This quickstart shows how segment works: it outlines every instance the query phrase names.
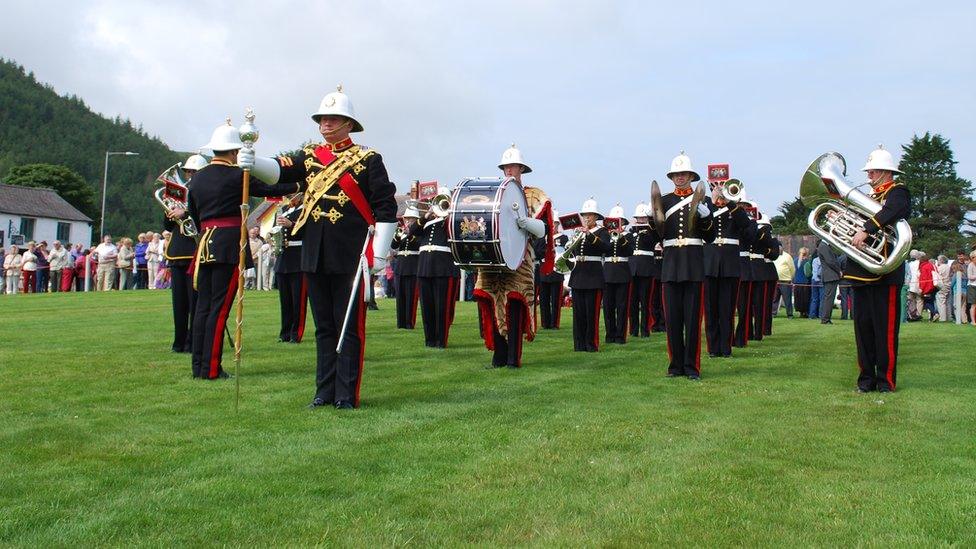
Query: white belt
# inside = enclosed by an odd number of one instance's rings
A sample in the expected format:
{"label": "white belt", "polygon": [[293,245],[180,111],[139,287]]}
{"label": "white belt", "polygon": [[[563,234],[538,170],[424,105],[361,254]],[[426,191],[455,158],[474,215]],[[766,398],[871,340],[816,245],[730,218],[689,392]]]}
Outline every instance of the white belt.
{"label": "white belt", "polygon": [[769,258],[764,258],[765,263],[771,264],[774,263],[773,260],[767,259]]}
{"label": "white belt", "polygon": [[431,245],[424,245],[420,247],[420,252],[444,252],[451,253],[451,248],[447,246]]}
{"label": "white belt", "polygon": [[739,256],[745,258],[749,258],[751,254],[748,252],[739,251]]}
{"label": "white belt", "polygon": [[290,247],[299,247],[303,245],[303,241],[291,241],[285,240],[283,243],[283,247],[287,248]]}
{"label": "white belt", "polygon": [[619,263],[620,262],[628,262],[628,258],[627,257],[615,256],[608,256],[605,258],[605,262]]}
{"label": "white belt", "polygon": [[672,247],[695,246],[699,246],[703,245],[703,240],[696,238],[679,238],[675,239],[666,239],[662,242],[664,247]]}
{"label": "white belt", "polygon": [[402,251],[398,251],[396,256],[408,256],[419,255],[420,251],[413,251],[406,250]]}
{"label": "white belt", "polygon": [[749,255],[751,259],[764,259],[764,257],[762,254],[758,254],[750,253]]}
{"label": "white belt", "polygon": [[713,241],[714,244],[719,245],[739,245],[739,239],[721,238],[715,238]]}
{"label": "white belt", "polygon": [[632,255],[641,256],[653,256],[654,252],[653,251],[645,250],[635,250]]}
{"label": "white belt", "polygon": [[581,256],[577,258],[577,262],[602,262],[604,258],[601,256]]}

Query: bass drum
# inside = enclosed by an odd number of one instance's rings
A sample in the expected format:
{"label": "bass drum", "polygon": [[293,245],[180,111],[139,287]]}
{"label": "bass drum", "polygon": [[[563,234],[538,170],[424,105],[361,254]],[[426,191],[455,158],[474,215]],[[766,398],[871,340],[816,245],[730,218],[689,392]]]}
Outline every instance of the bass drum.
{"label": "bass drum", "polygon": [[494,268],[516,270],[524,258],[527,240],[526,234],[517,227],[517,219],[529,215],[525,193],[521,185],[514,178],[473,178],[462,180],[453,190],[451,200],[451,211],[448,217],[448,239],[455,261],[462,268]]}

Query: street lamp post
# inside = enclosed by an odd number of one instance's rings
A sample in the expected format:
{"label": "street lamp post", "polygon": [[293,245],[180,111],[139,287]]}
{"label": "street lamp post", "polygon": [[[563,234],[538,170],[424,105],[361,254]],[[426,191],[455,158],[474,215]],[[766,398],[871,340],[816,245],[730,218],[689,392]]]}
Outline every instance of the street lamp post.
{"label": "street lamp post", "polygon": [[108,163],[109,157],[114,155],[133,156],[138,156],[140,153],[125,151],[127,152],[122,152],[106,151],[105,156],[102,194],[101,205],[100,232],[100,242],[106,233],[104,225],[105,219],[106,190],[107,186]]}

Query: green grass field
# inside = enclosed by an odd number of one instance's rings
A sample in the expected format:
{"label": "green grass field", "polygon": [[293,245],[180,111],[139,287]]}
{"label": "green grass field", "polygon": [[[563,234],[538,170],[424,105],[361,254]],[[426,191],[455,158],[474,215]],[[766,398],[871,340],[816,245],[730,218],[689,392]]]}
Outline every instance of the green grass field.
{"label": "green grass field", "polygon": [[525,369],[484,370],[490,358],[479,341],[474,306],[461,304],[448,350],[425,350],[420,332],[396,331],[392,301],[370,314],[361,410],[305,409],[314,389],[314,339],[298,346],[277,343],[277,295],[249,293],[240,410],[234,415],[234,381],[192,381],[188,356],[169,353],[172,336],[168,293],[83,294],[2,297],[0,308],[0,544],[36,546],[151,545],[664,545],[976,545],[976,331],[970,326],[911,324],[902,330],[898,393],[858,395],[851,323],[776,319],[774,336],[737,353],[733,360],[703,359],[702,382],[665,378],[666,352],[662,334],[590,354],[571,353],[570,310],[564,311],[562,331],[544,332],[524,349]]}

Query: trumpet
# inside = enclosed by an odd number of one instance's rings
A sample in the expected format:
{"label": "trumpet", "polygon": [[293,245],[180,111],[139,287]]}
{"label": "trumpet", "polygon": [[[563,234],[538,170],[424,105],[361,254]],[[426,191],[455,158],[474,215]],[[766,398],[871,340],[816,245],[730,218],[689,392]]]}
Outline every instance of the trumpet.
{"label": "trumpet", "polygon": [[[188,188],[181,174],[181,162],[170,167],[157,177],[157,181],[164,185],[154,191],[154,197],[167,213],[174,209],[187,210],[187,204]],[[198,235],[197,227],[191,218],[187,217],[175,220],[179,226],[180,233],[188,237],[193,237]]]}
{"label": "trumpet", "polygon": [[445,218],[450,214],[451,204],[451,198],[449,194],[439,194],[427,201],[412,199],[407,199],[406,203],[407,207],[412,207],[423,213],[432,212],[436,217]]}
{"label": "trumpet", "polygon": [[882,275],[897,269],[909,254],[912,240],[912,231],[908,222],[903,219],[896,222],[893,226],[887,225],[868,237],[863,248],[855,247],[852,243],[853,236],[881,209],[882,205],[860,191],[846,180],[846,162],[841,154],[830,152],[822,155],[811,163],[801,178],[800,199],[808,207],[813,208],[808,217],[808,224],[812,232],[873,274]]}
{"label": "trumpet", "polygon": [[745,186],[739,179],[730,179],[723,184],[720,188],[720,193],[723,199],[729,202],[738,202],[744,199],[745,195]]}

